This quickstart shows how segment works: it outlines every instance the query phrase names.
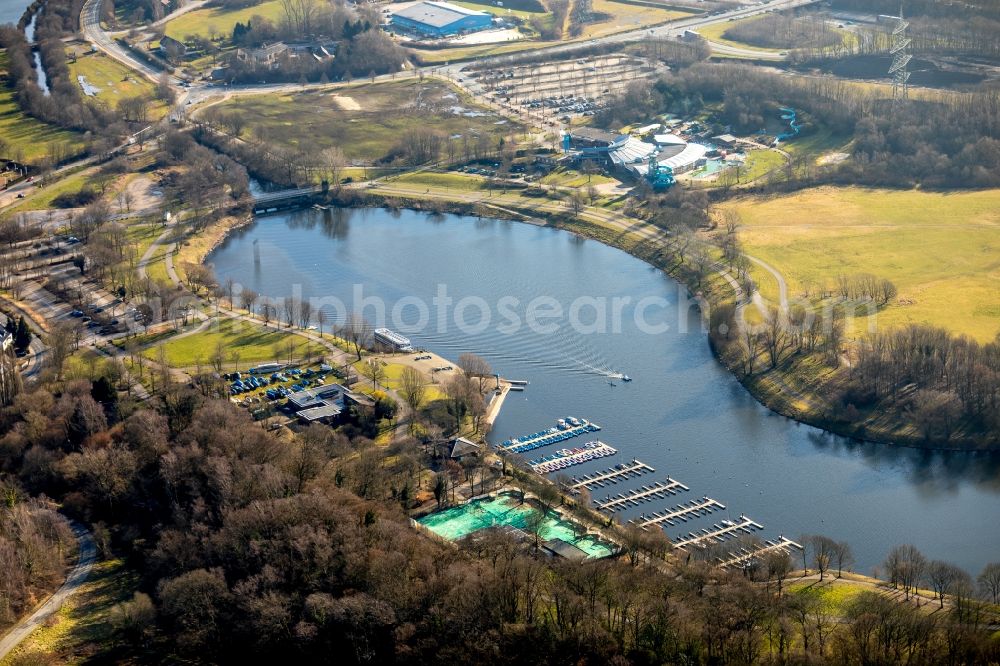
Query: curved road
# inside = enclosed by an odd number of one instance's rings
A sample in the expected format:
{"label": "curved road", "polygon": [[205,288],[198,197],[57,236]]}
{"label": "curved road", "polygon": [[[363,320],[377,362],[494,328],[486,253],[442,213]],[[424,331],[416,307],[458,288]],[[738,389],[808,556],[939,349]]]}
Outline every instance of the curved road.
{"label": "curved road", "polygon": [[79,559],[67,577],[63,585],[46,601],[29,616],[12,628],[0,641],[0,660],[4,659],[9,653],[52,615],[59,610],[63,603],[87,580],[96,558],[96,548],[90,532],[80,524],[69,521],[79,544]]}

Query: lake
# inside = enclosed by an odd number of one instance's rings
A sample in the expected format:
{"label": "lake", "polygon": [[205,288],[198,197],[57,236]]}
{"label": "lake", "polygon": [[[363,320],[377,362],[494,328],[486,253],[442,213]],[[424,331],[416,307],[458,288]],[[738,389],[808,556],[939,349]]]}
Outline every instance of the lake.
{"label": "lake", "polygon": [[8,23],[16,25],[29,5],[31,4],[32,0],[0,0],[0,25]]}
{"label": "lake", "polygon": [[[575,476],[639,458],[657,471],[613,487],[614,494],[672,476],[691,490],[617,515],[629,518],[707,495],[725,504],[728,510],[666,531],[671,537],[743,514],[764,525],[763,538],[819,533],[851,543],[859,571],[871,571],[894,544],[913,543],[930,558],[947,559],[976,575],[985,563],[1000,558],[1000,456],[932,452],[852,441],[790,420],[766,410],[714,359],[697,315],[674,280],[622,251],[557,230],[521,223],[407,211],[309,210],[263,216],[231,236],[208,258],[221,281],[230,278],[271,298],[291,295],[328,300],[323,309],[335,317],[365,304],[367,317],[373,320],[382,301],[389,326],[402,330],[415,344],[454,360],[465,350],[483,355],[504,377],[531,381],[525,392],[510,394],[490,436],[493,443],[546,428],[567,415],[589,419],[602,426],[599,438],[619,450],[618,455],[568,469]],[[632,383],[608,382],[612,371],[630,374]],[[532,452],[527,457],[542,456],[555,446]]]}

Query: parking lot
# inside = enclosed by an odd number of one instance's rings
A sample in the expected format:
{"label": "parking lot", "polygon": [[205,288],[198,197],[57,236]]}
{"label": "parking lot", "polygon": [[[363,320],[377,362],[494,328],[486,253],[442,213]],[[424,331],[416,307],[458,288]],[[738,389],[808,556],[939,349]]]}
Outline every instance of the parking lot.
{"label": "parking lot", "polygon": [[473,75],[486,96],[493,101],[536,117],[545,124],[567,123],[577,118],[592,116],[605,105],[607,99],[624,91],[632,82],[650,77],[657,72],[657,67],[642,58],[620,55],[609,55],[570,61],[485,70]]}
{"label": "parking lot", "polygon": [[128,303],[121,296],[111,293],[86,275],[72,262],[80,241],[72,236],[62,235],[52,236],[44,235],[31,240],[4,247],[0,254],[0,261],[4,266],[3,282],[19,300],[25,303],[51,326],[59,324],[72,326],[78,345],[88,345],[116,338],[143,327],[145,317],[136,305]]}

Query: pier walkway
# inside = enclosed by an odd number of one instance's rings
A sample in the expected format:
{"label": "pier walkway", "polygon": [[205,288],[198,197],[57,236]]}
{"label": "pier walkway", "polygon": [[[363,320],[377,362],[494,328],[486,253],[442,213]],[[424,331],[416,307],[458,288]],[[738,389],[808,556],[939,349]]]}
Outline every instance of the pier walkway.
{"label": "pier walkway", "polygon": [[615,484],[620,481],[639,476],[643,474],[655,472],[654,468],[634,458],[630,463],[624,463],[600,472],[585,475],[572,479],[569,486],[571,490],[578,490],[582,488],[592,489],[602,487],[607,483]]}
{"label": "pier walkway", "polygon": [[685,522],[690,519],[708,515],[717,510],[725,510],[725,506],[716,500],[706,496],[701,499],[692,501],[688,503],[679,504],[671,509],[663,512],[659,511],[628,521],[644,529],[654,525],[665,525],[674,526],[677,521]]}
{"label": "pier walkway", "polygon": [[673,496],[680,492],[689,491],[688,487],[678,481],[672,479],[668,476],[665,482],[656,482],[649,486],[645,485],[635,490],[612,497],[609,495],[605,500],[593,500],[594,506],[600,510],[612,512],[631,507],[655,499],[663,499],[668,495]]}
{"label": "pier walkway", "polygon": [[783,536],[779,536],[777,540],[766,540],[763,545],[755,548],[741,548],[733,554],[728,559],[720,560],[719,566],[724,567],[741,567],[750,561],[770,552],[777,551],[784,551],[790,554],[792,549],[803,550],[801,545]]}
{"label": "pier walkway", "polygon": [[690,533],[685,538],[675,541],[673,545],[678,548],[699,544],[704,541],[713,540],[721,542],[738,532],[751,533],[755,530],[762,530],[763,526],[741,514],[738,522],[727,524],[714,524],[711,529],[704,529],[699,533]]}

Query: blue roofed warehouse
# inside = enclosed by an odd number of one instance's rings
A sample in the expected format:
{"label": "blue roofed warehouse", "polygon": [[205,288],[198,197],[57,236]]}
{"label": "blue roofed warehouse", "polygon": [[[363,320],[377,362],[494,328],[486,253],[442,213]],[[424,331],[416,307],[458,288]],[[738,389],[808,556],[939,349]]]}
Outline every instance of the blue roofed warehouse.
{"label": "blue roofed warehouse", "polygon": [[423,1],[392,13],[392,28],[398,32],[411,33],[434,37],[442,37],[491,28],[493,18],[491,14],[462,7],[444,2]]}

